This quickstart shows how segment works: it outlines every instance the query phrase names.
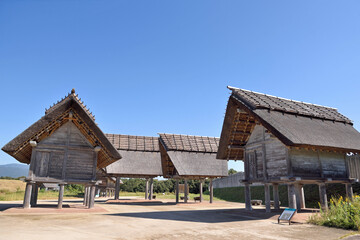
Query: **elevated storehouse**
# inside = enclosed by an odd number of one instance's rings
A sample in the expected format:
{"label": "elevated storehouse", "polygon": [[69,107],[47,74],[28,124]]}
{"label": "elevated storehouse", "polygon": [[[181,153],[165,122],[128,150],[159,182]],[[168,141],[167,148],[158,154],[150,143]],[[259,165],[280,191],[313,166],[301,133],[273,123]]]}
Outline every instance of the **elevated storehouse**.
{"label": "elevated storehouse", "polygon": [[24,199],[24,207],[29,209],[30,205],[36,205],[38,186],[43,183],[55,183],[60,185],[58,207],[61,208],[64,189],[64,184],[83,184],[91,187],[91,191],[90,198],[88,207],[92,208],[94,203],[95,190],[96,184],[96,169],[105,167],[122,157],[109,141],[97,125],[94,117],[75,93],[74,89],[66,97],[45,111],[45,115],[40,119],[8,143],[2,149],[20,162],[30,164],[29,174],[26,179],[27,183]]}
{"label": "elevated storehouse", "polygon": [[159,142],[158,137],[135,136],[115,134],[106,134],[106,136],[121,155],[122,159],[106,167],[107,176],[116,177],[115,194],[115,199],[119,199],[119,193],[120,187],[119,182],[121,177],[128,178],[142,178],[146,179],[145,199],[151,200],[153,197],[153,178],[163,175],[162,171],[161,160],[159,149]]}
{"label": "elevated storehouse", "polygon": [[305,201],[303,189],[303,184],[319,184],[320,201],[323,208],[327,208],[326,183],[345,183],[348,195],[352,197],[352,190],[351,183],[356,180],[349,170],[346,158],[347,153],[360,153],[360,133],[354,129],[352,121],[338,112],[336,109],[272,96],[236,88],[228,87],[232,92],[228,102],[226,113],[222,130],[217,158],[227,160],[243,160],[245,164],[245,186],[246,208],[251,209],[250,183],[265,183],[266,210],[270,212],[270,198],[269,185],[273,185],[275,208],[279,208],[279,201],[278,184],[288,184],[289,207],[300,209],[305,207]]}
{"label": "elevated storehouse", "polygon": [[187,180],[192,179],[196,179],[201,180],[200,187],[200,201],[202,201],[202,181],[208,177],[210,180],[210,203],[213,199],[213,194],[212,179],[227,176],[228,174],[228,166],[226,161],[218,160],[216,158],[219,142],[219,138],[198,136],[167,134],[159,134],[160,149],[161,157],[162,170],[165,178],[172,178],[177,180],[176,195],[176,202],[179,202],[179,179],[185,179],[185,194],[184,199],[186,203],[188,198],[187,185]]}

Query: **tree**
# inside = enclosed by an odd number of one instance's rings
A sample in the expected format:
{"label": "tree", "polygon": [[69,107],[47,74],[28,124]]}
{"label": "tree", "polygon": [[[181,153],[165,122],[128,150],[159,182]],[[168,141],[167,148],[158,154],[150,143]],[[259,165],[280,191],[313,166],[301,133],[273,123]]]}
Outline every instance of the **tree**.
{"label": "tree", "polygon": [[228,175],[236,174],[238,172],[234,169],[232,168],[228,170]]}

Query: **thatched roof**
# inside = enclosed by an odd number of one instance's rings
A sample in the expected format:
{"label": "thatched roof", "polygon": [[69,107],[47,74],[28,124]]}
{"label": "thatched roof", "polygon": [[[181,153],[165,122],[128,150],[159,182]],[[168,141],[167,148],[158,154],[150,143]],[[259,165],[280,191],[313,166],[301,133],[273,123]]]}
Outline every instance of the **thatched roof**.
{"label": "thatched roof", "polygon": [[29,143],[30,141],[34,141],[38,142],[54,133],[56,130],[69,121],[70,115],[72,115],[72,121],[92,145],[94,147],[101,146],[101,149],[98,155],[97,167],[102,168],[121,158],[121,156],[107,138],[94,121],[94,117],[75,93],[75,89],[59,102],[55,104],[46,111],[44,116],[12,140],[1,149],[8,153],[20,162],[29,164],[31,159],[31,147]]}
{"label": "thatched roof", "polygon": [[296,101],[272,96],[236,88],[229,87],[232,93],[229,99],[220,140],[219,150],[217,155],[218,159],[243,159],[243,148],[246,144],[253,129],[256,124],[261,124],[269,131],[287,146],[305,147],[323,149],[330,149],[347,152],[360,152],[360,133],[354,129],[352,121],[337,111],[337,109],[313,104]]}
{"label": "thatched roof", "polygon": [[135,177],[142,178],[162,176],[163,175],[162,171],[160,154],[159,149],[159,142],[158,137],[133,136],[129,135],[110,134],[106,134],[107,137],[121,155],[122,159],[106,167],[106,171],[108,175],[114,176],[129,177]]}
{"label": "thatched roof", "polygon": [[227,162],[216,159],[216,155],[219,141],[219,138],[209,137],[168,134],[160,134],[160,148],[163,172],[165,177],[192,178],[220,177],[227,176],[228,170]]}

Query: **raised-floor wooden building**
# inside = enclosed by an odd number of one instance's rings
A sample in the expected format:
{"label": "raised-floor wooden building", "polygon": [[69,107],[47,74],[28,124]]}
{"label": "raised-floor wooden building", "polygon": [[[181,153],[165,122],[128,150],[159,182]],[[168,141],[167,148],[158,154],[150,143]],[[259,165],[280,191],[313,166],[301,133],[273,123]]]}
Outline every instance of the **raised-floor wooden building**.
{"label": "raised-floor wooden building", "polygon": [[243,160],[245,164],[245,186],[246,208],[251,209],[250,199],[251,201],[250,184],[255,183],[264,183],[265,187],[266,210],[270,212],[270,185],[273,186],[274,206],[279,209],[279,201],[278,184],[288,184],[289,207],[300,209],[305,207],[305,198],[303,190],[303,184],[319,184],[320,201],[323,208],[327,208],[326,183],[345,183],[349,198],[353,196],[351,184],[355,179],[348,166],[347,153],[360,153],[360,133],[354,129],[352,121],[338,112],[336,109],[272,96],[236,88],[228,87],[232,92],[228,102],[226,113],[222,130],[217,158],[227,160]]}
{"label": "raised-floor wooden building", "polygon": [[165,178],[171,178],[176,179],[176,202],[179,203],[179,179],[184,179],[185,183],[185,193],[184,200],[186,203],[188,199],[187,184],[187,180],[192,179],[200,180],[200,201],[202,201],[202,183],[204,179],[209,178],[210,180],[210,204],[213,200],[213,192],[212,179],[227,176],[228,174],[228,166],[226,161],[216,159],[216,155],[218,150],[219,138],[212,137],[166,134],[159,134],[160,136],[159,140],[160,144],[161,161],[163,174]]}
{"label": "raised-floor wooden building", "polygon": [[94,117],[75,93],[74,88],[66,97],[46,110],[44,116],[8,143],[2,149],[20,162],[30,164],[29,172],[24,199],[24,207],[28,208],[32,205],[36,205],[38,186],[43,183],[55,183],[60,185],[58,207],[61,208],[65,184],[83,184],[90,187],[90,197],[88,203],[89,208],[94,207],[94,200],[96,185],[96,172],[97,168],[103,168],[121,158],[122,157],[109,141],[97,125]]}
{"label": "raised-floor wooden building", "polygon": [[105,168],[107,175],[116,178],[115,195],[115,200],[119,199],[119,194],[120,186],[119,182],[121,177],[126,178],[142,178],[146,179],[145,199],[153,200],[153,178],[163,175],[162,171],[158,137],[135,136],[115,134],[106,134],[106,136],[121,155],[122,159],[113,163]]}

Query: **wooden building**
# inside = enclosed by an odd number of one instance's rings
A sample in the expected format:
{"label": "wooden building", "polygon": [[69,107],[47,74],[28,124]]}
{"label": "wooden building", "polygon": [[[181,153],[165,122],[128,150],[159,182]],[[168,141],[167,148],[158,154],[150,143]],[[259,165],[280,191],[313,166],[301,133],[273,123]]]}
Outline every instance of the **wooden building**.
{"label": "wooden building", "polygon": [[228,174],[228,167],[227,162],[215,159],[218,148],[219,138],[209,137],[168,134],[159,134],[160,147],[162,170],[165,178],[171,178],[176,179],[176,202],[179,202],[179,179],[185,179],[185,193],[184,200],[186,203],[188,199],[187,184],[187,180],[192,179],[196,179],[200,180],[200,201],[202,201],[202,183],[204,179],[209,178],[210,180],[210,204],[213,200],[213,194],[212,179],[227,176]]}
{"label": "wooden building", "polygon": [[[146,179],[145,199],[153,200],[153,178],[163,175],[162,171],[158,137],[135,136],[115,134],[107,134],[105,135],[122,156],[121,160],[111,164],[105,168],[108,176],[115,177],[117,182],[119,182],[121,177],[126,178],[142,178]],[[117,183],[115,187],[115,200],[119,199],[119,195],[120,185]]]}
{"label": "wooden building", "polygon": [[251,199],[250,184],[258,182],[265,184],[266,211],[270,211],[270,185],[273,186],[274,206],[279,209],[278,184],[287,184],[288,190],[289,206],[298,210],[305,207],[305,198],[303,190],[303,184],[319,184],[320,201],[323,208],[327,208],[326,183],[344,183],[349,197],[353,197],[351,183],[356,179],[351,175],[346,158],[347,153],[360,153],[360,133],[354,129],[352,121],[338,112],[337,109],[281,98],[231,87],[228,88],[232,91],[228,103],[222,131],[217,158],[227,160],[243,160],[245,171],[245,193],[247,209],[251,209],[250,201]]}
{"label": "wooden building", "polygon": [[65,184],[83,184],[90,187],[90,199],[87,207],[92,208],[94,204],[94,200],[96,184],[96,172],[97,168],[103,168],[121,158],[121,156],[109,141],[100,129],[95,122],[95,118],[86,107],[73,89],[66,97],[46,110],[44,116],[8,143],[2,149],[20,162],[30,164],[29,174],[26,179],[27,183],[24,199],[24,208],[28,208],[32,205],[36,205],[38,186],[43,183],[55,183],[60,185],[58,207],[61,208]]}

